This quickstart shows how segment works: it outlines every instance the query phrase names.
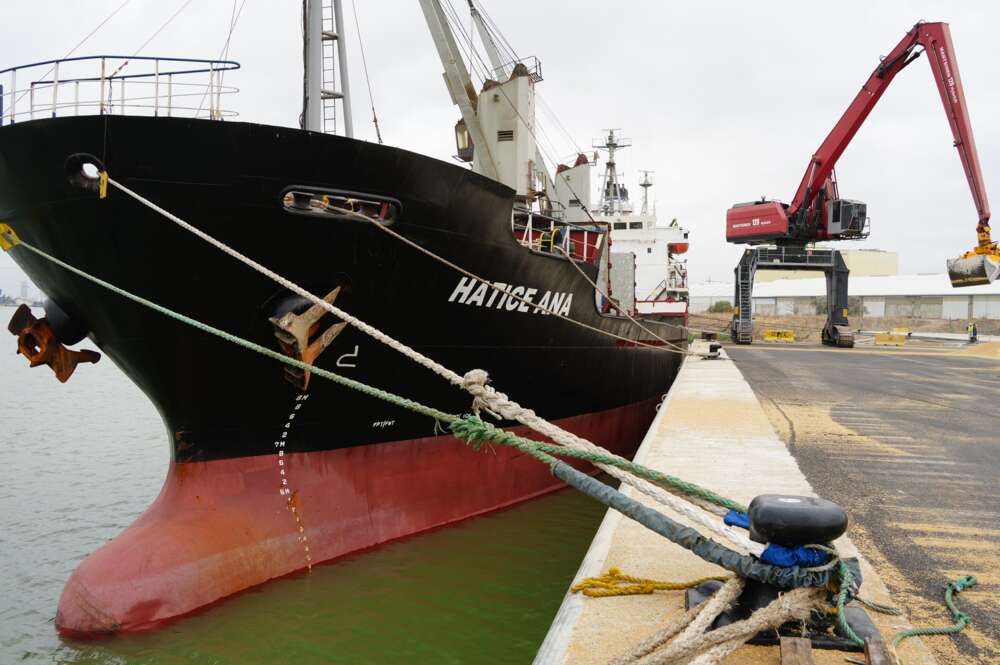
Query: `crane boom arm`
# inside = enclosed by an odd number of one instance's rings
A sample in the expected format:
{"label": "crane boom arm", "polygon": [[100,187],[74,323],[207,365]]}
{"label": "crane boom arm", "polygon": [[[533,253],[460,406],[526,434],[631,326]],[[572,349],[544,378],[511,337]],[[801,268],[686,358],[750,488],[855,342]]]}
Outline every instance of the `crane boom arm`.
{"label": "crane boom arm", "polygon": [[814,155],[788,209],[789,216],[809,206],[832,172],[837,161],[872,110],[896,74],[918,57],[921,52],[915,50],[917,46],[922,46],[927,55],[944,107],[977,210],[981,225],[988,223],[990,212],[960,77],[948,25],[944,23],[917,23],[879,64]]}

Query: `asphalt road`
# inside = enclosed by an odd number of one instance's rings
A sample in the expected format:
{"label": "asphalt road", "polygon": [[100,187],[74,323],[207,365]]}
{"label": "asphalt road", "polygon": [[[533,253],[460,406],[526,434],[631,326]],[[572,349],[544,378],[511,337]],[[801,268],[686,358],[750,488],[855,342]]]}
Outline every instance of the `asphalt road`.
{"label": "asphalt road", "polygon": [[770,418],[818,494],[843,505],[851,517],[850,535],[866,557],[872,562],[916,626],[951,624],[951,619],[942,602],[943,583],[964,574],[975,574],[980,585],[958,596],[959,606],[971,616],[974,625],[960,636],[925,638],[941,663],[1000,664],[1000,384],[1000,361],[929,350],[832,349],[801,346],[782,347],[757,344],[747,347],[727,345],[727,350],[756,392]]}

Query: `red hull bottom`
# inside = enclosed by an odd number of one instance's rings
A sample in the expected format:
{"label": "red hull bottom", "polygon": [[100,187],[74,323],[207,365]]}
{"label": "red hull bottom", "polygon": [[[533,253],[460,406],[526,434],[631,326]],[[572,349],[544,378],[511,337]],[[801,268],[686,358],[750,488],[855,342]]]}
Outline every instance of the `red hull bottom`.
{"label": "red hull bottom", "polygon": [[[55,621],[60,633],[79,635],[139,630],[190,612],[241,590],[345,554],[500,508],[558,489],[561,485],[539,461],[507,448],[478,453],[453,437],[439,436],[327,451],[246,457],[208,462],[171,464],[162,491],[150,507],[116,538],[86,558],[72,574],[61,595]],[[655,399],[640,404],[559,420],[561,426],[630,458],[653,418]]]}

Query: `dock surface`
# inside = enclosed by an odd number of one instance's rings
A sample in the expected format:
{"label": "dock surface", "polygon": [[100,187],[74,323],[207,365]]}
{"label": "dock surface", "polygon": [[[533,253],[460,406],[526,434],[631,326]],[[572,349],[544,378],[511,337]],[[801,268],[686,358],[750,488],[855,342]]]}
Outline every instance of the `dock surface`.
{"label": "dock surface", "polygon": [[972,617],[972,626],[955,638],[928,638],[927,643],[940,661],[983,665],[1000,663],[1000,486],[1000,352],[1000,343],[973,345],[954,353],[909,344],[903,349],[841,351],[812,346],[778,348],[771,346],[727,347],[813,487],[822,495],[845,506],[852,520],[851,534],[861,551],[872,561],[917,626],[948,623],[941,599],[943,581],[965,574],[975,574],[980,585],[959,595],[959,606]]}
{"label": "dock surface", "polygon": [[[725,359],[706,360],[690,357],[682,368],[636,456],[638,462],[704,486],[743,503],[762,493],[816,494],[773,426],[760,403],[735,363]],[[598,598],[568,593],[537,656],[536,665],[583,665],[605,663],[630,649],[683,611],[683,592],[675,591],[646,595]],[[607,512],[574,582],[618,566],[626,574],[672,581],[683,581],[723,572],[614,511]],[[778,648],[745,646],[726,659],[727,664],[763,665],[779,663]],[[880,602],[893,602],[877,572],[861,556],[864,581],[862,595]],[[936,661],[919,638],[904,643],[899,651],[905,665],[930,665]],[[872,615],[884,635],[890,636],[909,624],[903,618]],[[816,664],[844,664],[844,652],[813,650]],[[835,544],[844,557],[858,555],[853,543],[845,536]],[[648,505],[651,500],[627,487],[624,492]]]}

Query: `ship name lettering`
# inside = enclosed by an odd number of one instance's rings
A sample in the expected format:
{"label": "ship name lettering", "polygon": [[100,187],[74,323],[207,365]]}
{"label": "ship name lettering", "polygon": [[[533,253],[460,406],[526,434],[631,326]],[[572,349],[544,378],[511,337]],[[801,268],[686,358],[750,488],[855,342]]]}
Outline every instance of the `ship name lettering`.
{"label": "ship name lettering", "polygon": [[470,277],[462,277],[449,297],[448,302],[471,306],[526,313],[547,315],[553,311],[564,317],[569,314],[573,297],[573,293],[545,291],[520,285],[513,285],[500,282],[486,283]]}
{"label": "ship name lettering", "polygon": [[487,292],[490,287],[487,283],[483,282],[478,285],[475,291],[465,302],[465,304],[472,305],[482,306],[486,296]]}
{"label": "ship name lettering", "polygon": [[521,303],[519,299],[524,297],[525,287],[521,286],[516,286],[511,291],[511,296],[515,296],[508,299],[506,306],[506,311],[513,311],[518,308]]}
{"label": "ship name lettering", "polygon": [[518,311],[523,312],[528,312],[530,308],[527,304],[533,302],[533,296],[537,293],[537,289],[527,289],[524,293],[523,297],[525,302],[520,302],[518,307]]}
{"label": "ship name lettering", "polygon": [[492,307],[495,299],[499,294],[504,293],[507,286],[507,284],[500,282],[494,282],[494,288],[491,292],[489,301],[484,305],[487,307]]}

